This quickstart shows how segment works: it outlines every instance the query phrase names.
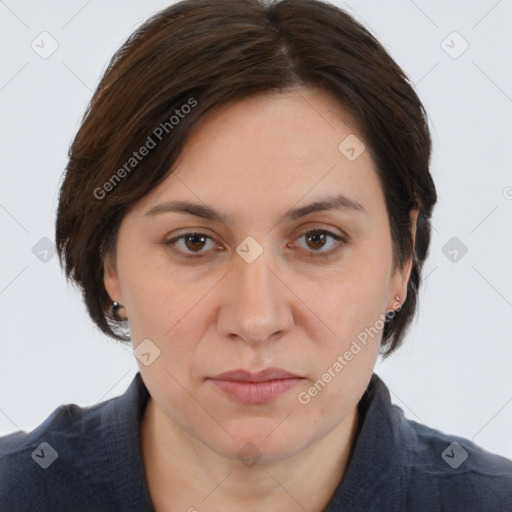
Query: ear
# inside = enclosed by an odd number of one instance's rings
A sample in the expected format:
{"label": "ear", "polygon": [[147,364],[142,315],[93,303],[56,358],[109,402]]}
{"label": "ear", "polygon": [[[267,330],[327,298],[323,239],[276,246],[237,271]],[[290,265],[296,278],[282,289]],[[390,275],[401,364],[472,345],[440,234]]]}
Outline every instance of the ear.
{"label": "ear", "polygon": [[107,257],[104,266],[104,273],[103,280],[105,288],[110,297],[112,301],[116,301],[123,304],[123,301],[119,279],[115,263],[111,262]]}
{"label": "ear", "polygon": [[[413,257],[412,254],[404,264],[402,268],[398,267],[396,268],[391,280],[390,290],[388,300],[388,310],[393,310],[397,309],[398,305],[402,305],[405,301],[407,297],[407,287],[412,269],[413,261]],[[419,209],[415,209],[410,211],[410,221],[412,242],[413,248],[415,243],[417,223],[418,213],[419,215]],[[399,296],[400,300],[396,300],[395,296]]]}

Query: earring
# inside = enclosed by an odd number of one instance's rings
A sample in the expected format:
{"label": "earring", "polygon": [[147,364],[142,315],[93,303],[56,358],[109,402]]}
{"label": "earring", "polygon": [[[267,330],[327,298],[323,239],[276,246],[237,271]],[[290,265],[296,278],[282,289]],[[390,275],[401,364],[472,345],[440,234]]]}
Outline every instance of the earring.
{"label": "earring", "polygon": [[114,301],[111,308],[112,310],[112,315],[114,319],[118,321],[122,321],[123,320],[119,318],[118,313],[119,315],[119,310],[122,306],[116,301]]}
{"label": "earring", "polygon": [[397,312],[399,312],[402,306],[400,303],[400,299],[401,300],[399,295],[395,295],[394,297],[397,302],[399,303],[399,307],[396,309],[391,309],[387,311],[386,316],[386,322],[390,322]]}

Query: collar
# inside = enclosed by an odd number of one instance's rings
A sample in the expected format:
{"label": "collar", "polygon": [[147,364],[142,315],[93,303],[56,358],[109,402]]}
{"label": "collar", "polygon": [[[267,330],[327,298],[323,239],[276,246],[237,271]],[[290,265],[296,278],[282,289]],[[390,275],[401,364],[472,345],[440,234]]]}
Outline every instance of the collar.
{"label": "collar", "polygon": [[139,371],[125,392],[116,400],[112,400],[104,410],[101,419],[102,427],[106,433],[104,437],[104,447],[108,462],[108,466],[112,472],[111,478],[114,500],[119,506],[120,511],[126,512],[135,510],[146,511],[153,511],[144,471],[140,435],[140,428],[146,405],[150,396]]}
{"label": "collar", "polygon": [[388,388],[380,378],[374,373],[366,390],[358,404],[361,421],[358,434],[345,475],[334,493],[325,512],[382,512],[398,512],[403,509],[400,500],[402,494],[400,490],[403,480],[404,454],[400,447],[399,437],[402,426],[392,403]]}

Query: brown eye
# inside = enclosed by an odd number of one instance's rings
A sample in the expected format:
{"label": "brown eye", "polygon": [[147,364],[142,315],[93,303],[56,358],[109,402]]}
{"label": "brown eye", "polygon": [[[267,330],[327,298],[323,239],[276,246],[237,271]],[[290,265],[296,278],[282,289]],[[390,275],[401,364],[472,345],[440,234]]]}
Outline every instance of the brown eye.
{"label": "brown eye", "polygon": [[206,242],[207,236],[200,234],[196,234],[194,233],[192,234],[185,235],[183,239],[185,244],[186,248],[191,250],[191,251],[195,252],[203,248]]}
{"label": "brown eye", "polygon": [[321,232],[313,232],[306,234],[306,239],[309,246],[314,249],[320,249],[325,245],[327,238],[325,234]]}
{"label": "brown eye", "polygon": [[186,233],[173,238],[165,242],[164,245],[170,248],[175,253],[186,258],[200,257],[205,256],[208,251],[203,249],[207,246],[208,241],[214,242],[207,234],[191,232],[190,233]]}
{"label": "brown eye", "polygon": [[342,246],[348,242],[346,239],[326,230],[310,230],[300,235],[299,239],[305,239],[306,247],[300,246],[308,252],[308,256],[314,257],[317,256],[322,256],[326,257],[337,251]]}

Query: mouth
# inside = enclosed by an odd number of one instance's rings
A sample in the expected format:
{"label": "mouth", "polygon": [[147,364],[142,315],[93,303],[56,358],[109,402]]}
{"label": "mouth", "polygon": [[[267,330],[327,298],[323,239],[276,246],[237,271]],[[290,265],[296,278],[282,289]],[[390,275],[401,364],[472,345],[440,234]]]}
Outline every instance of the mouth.
{"label": "mouth", "polygon": [[236,370],[225,372],[215,376],[208,378],[214,385],[232,399],[245,404],[260,404],[269,402],[275,399],[282,394],[294,387],[304,378],[280,368],[268,368],[255,374],[246,370]]}

